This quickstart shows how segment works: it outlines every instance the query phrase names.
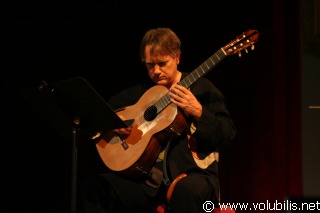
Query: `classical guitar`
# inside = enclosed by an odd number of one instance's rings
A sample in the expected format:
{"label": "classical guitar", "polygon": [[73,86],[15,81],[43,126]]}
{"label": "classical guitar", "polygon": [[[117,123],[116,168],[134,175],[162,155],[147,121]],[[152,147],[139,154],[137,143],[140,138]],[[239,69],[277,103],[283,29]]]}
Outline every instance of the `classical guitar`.
{"label": "classical guitar", "polygon": [[[131,134],[125,137],[116,133],[111,130],[104,132],[97,142],[96,147],[101,158],[104,163],[109,169],[131,177],[137,177],[148,172],[151,168],[156,160],[163,146],[173,137],[182,133],[185,129],[187,125],[183,114],[170,100],[168,93],[168,89],[163,86],[157,85],[152,87],[143,94],[136,104],[122,108],[116,112],[119,117],[124,120],[132,120],[132,129]],[[259,32],[255,30],[248,30],[240,35],[225,46],[221,48],[187,76],[178,83],[187,88],[189,87],[201,77],[207,73],[223,59],[228,55],[232,55],[238,53],[240,57],[242,49],[246,51],[248,47],[254,48],[254,43],[259,39]]]}

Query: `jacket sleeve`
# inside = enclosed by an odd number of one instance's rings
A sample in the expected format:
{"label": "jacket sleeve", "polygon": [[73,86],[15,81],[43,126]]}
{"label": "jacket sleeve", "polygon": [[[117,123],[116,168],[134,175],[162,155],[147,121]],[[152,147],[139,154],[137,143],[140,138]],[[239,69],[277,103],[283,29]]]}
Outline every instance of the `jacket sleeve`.
{"label": "jacket sleeve", "polygon": [[196,129],[193,135],[199,143],[199,145],[201,144],[212,149],[216,149],[218,147],[225,146],[229,145],[234,138],[236,133],[236,130],[233,122],[227,109],[224,97],[222,93],[207,79],[203,79],[196,84],[192,89],[192,90],[202,105],[204,109],[200,118],[197,122],[193,122]]}

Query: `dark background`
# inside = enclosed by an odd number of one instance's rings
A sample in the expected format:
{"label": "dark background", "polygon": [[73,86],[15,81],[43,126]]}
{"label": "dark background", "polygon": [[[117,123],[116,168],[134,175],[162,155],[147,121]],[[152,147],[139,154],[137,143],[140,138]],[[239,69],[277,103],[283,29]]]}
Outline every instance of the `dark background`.
{"label": "dark background", "polygon": [[[44,115],[47,108],[40,105],[30,107],[20,96],[21,92],[40,86],[42,79],[49,83],[80,76],[86,78],[100,95],[106,99],[121,89],[133,84],[146,74],[145,68],[140,62],[138,52],[140,40],[147,29],[157,27],[171,27],[182,40],[182,56],[180,71],[192,71],[215,52],[245,31],[253,28],[261,33],[254,51],[249,50],[249,54],[242,53],[242,57],[228,56],[206,75],[225,95],[229,110],[237,128],[238,134],[232,145],[221,152],[220,169],[223,202],[251,202],[282,201],[288,196],[302,196],[301,124],[300,93],[300,16],[298,0],[256,1],[193,1],[189,2],[161,1],[120,2],[116,1],[10,1],[4,3],[1,26],[2,34],[4,68],[1,71],[1,96],[3,123],[3,163],[6,170],[3,174],[5,178],[4,188],[10,190],[5,194],[4,213],[23,206],[24,211],[33,213],[70,212],[72,153],[72,135],[61,135],[55,130],[66,124],[56,124],[49,119],[60,119],[54,112]],[[105,170],[92,141],[80,134],[78,142],[78,185],[88,176]],[[78,194],[77,212],[81,213],[83,208]]]}

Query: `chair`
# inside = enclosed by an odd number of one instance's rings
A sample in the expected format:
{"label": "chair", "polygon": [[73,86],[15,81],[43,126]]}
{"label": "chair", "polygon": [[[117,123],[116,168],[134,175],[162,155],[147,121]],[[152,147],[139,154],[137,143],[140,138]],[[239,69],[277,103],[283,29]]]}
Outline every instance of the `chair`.
{"label": "chair", "polygon": [[[172,183],[168,189],[166,197],[167,201],[168,202],[165,204],[161,204],[153,208],[156,213],[170,213],[170,208],[167,203],[168,203],[169,203],[171,196],[175,186],[176,185],[178,181],[187,176],[187,174],[183,173],[184,174],[180,174]],[[236,213],[234,209],[233,209],[229,206],[222,208],[215,208],[212,213]]]}

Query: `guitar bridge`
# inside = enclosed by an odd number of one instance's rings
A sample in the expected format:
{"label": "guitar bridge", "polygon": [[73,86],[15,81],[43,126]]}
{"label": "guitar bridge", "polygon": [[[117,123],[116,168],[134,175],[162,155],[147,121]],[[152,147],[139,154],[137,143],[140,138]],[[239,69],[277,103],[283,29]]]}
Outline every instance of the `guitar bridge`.
{"label": "guitar bridge", "polygon": [[121,134],[117,134],[121,140],[121,145],[125,151],[126,150],[129,148],[128,144],[127,144],[125,139],[124,138]]}
{"label": "guitar bridge", "polygon": [[128,145],[125,141],[124,139],[121,143],[122,146],[124,150],[126,150],[130,147]]}

